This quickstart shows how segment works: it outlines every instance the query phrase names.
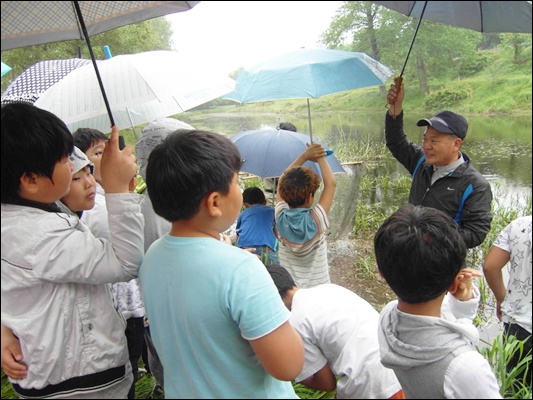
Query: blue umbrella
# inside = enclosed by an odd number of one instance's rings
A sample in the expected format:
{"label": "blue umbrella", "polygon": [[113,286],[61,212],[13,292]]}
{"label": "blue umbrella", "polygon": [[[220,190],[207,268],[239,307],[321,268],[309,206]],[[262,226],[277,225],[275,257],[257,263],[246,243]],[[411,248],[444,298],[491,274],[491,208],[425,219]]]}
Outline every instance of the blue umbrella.
{"label": "blue umbrella", "polygon": [[[310,143],[309,137],[302,133],[284,130],[272,129],[265,130],[251,130],[238,133],[230,138],[239,149],[243,162],[241,169],[242,172],[246,172],[262,178],[272,178],[279,177],[288,166],[307,148],[305,143]],[[345,173],[344,169],[334,155],[331,155],[326,158],[334,173]],[[322,176],[316,163],[308,161],[302,165],[310,167],[320,176]],[[329,148],[319,141],[315,140],[315,142],[322,144],[325,149]]]}
{"label": "blue umbrella", "polygon": [[312,131],[309,98],[317,98],[328,94],[366,87],[381,85],[394,74],[389,68],[364,53],[324,49],[301,49],[279,56],[250,68],[242,71],[236,79],[237,85],[234,91],[222,97],[243,103],[280,99],[301,98],[307,98],[309,129],[312,142]]}
{"label": "blue umbrella", "polygon": [[6,64],[2,62],[1,63],[1,76],[3,76],[12,69],[11,67]]}

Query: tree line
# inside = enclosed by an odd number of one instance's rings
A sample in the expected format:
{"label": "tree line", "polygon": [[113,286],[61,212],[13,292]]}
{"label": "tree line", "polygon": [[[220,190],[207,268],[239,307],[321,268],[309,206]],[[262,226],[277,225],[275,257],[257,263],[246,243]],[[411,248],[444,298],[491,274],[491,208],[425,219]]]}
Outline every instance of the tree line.
{"label": "tree line", "polygon": [[[513,49],[513,64],[531,63],[531,34],[503,33],[482,33],[462,28],[458,28],[423,19],[413,45],[410,57],[405,67],[404,76],[411,82],[418,82],[420,93],[427,94],[431,90],[428,77],[437,77],[441,80],[463,78],[471,76],[486,68],[491,61],[488,51],[502,45]],[[415,32],[418,19],[411,18],[370,1],[345,1],[337,11],[329,27],[321,36],[321,43],[329,48],[366,53],[396,71],[401,71]]]}

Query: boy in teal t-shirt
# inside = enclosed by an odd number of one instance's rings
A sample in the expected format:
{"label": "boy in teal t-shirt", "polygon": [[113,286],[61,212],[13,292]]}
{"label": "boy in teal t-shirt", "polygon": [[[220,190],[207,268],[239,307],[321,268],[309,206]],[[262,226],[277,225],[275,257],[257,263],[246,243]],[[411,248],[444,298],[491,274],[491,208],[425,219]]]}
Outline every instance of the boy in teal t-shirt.
{"label": "boy in teal t-shirt", "polygon": [[228,138],[216,133],[191,130],[178,130],[153,149],[148,160],[146,179],[154,212],[172,223],[171,232],[154,242],[147,251],[139,272],[139,278],[151,329],[152,338],[164,368],[164,393],[169,398],[297,398],[290,381],[298,375],[303,366],[304,352],[301,339],[288,322],[290,314],[279,297],[275,286],[263,265],[256,256],[220,240],[221,234],[235,221],[242,207],[242,195],[238,181],[241,158],[237,148]]}

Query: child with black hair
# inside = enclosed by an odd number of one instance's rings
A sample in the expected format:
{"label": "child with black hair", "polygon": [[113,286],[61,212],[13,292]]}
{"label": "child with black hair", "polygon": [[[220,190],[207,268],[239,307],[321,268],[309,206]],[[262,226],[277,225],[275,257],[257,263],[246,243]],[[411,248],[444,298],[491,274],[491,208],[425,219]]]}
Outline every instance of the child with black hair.
{"label": "child with black hair", "polygon": [[[114,127],[107,147],[102,157],[101,172],[105,189],[112,237],[111,241],[97,239],[77,216],[62,212],[55,202],[68,194],[72,181],[73,164],[69,157],[74,149],[72,135],[64,123],[52,113],[28,104],[15,103],[2,106],[1,113],[1,198],[2,254],[1,282],[2,299],[1,307],[2,337],[7,327],[19,339],[22,354],[14,355],[16,361],[24,363],[28,368],[17,380],[10,379],[17,394],[22,397],[105,398],[125,398],[133,381],[124,332],[125,322],[114,306],[108,283],[134,278],[143,256],[143,221],[137,195],[129,193],[129,184],[137,170],[131,146],[121,151],[118,147],[118,128]],[[2,346],[2,365],[4,365],[4,346]]]}
{"label": "child with black hair", "polygon": [[278,129],[282,130],[286,130],[290,131],[297,132],[297,129],[294,124],[293,124],[289,122],[281,122],[277,128]]}
{"label": "child with black hair", "polygon": [[298,288],[288,271],[279,265],[271,265],[266,267],[272,278],[286,307],[291,311],[290,323],[303,338],[305,350],[304,367],[295,381],[316,390],[331,391],[336,388],[336,399],[352,399],[405,398],[398,381],[393,372],[381,364],[379,354],[379,346],[376,333],[379,318],[379,314],[370,304],[353,292],[341,286],[333,284],[324,284],[308,288]]}
{"label": "child with black hair", "polygon": [[487,360],[474,348],[479,339],[479,333],[471,321],[475,317],[480,298],[479,290],[473,285],[473,277],[482,276],[478,270],[463,268],[467,249],[456,222],[442,211],[428,207],[408,205],[402,207],[385,220],[373,238],[378,271],[399,298],[384,307],[380,315],[380,326],[378,332],[382,364],[394,370],[407,398],[501,398],[498,383]]}
{"label": "child with black hair", "polygon": [[243,200],[238,177],[242,159],[236,146],[225,136],[211,132],[192,130],[178,130],[169,135],[150,152],[146,172],[146,184],[155,213],[172,223],[171,231],[154,242],[147,251],[139,272],[139,279],[148,317],[153,341],[164,368],[164,391],[167,398],[297,398],[290,381],[295,378],[302,368],[304,353],[301,339],[288,322],[290,316],[264,266],[255,255],[224,242],[221,235],[236,219],[241,209]]}
{"label": "child with black hair", "polygon": [[[134,379],[127,398],[131,399],[135,398],[135,384],[139,378],[139,371],[138,362],[141,357],[144,343],[145,327],[145,311],[137,278],[124,282],[117,282],[112,285],[112,292],[118,307],[126,320],[126,334],[129,356],[132,367]],[[108,141],[107,136],[99,130],[90,128],[78,128],[73,134],[74,144],[85,153],[94,166],[94,177],[96,181],[96,194],[94,207],[82,214],[81,218],[90,228],[93,234],[99,238],[110,240],[111,236],[108,221],[105,191],[102,185],[102,178],[100,170],[101,159]],[[132,191],[136,183],[136,178],[129,184]]]}
{"label": "child with black hair", "polygon": [[255,249],[252,252],[260,257],[265,265],[279,264],[277,249],[278,245],[275,233],[275,224],[274,209],[266,205],[266,198],[264,193],[259,187],[249,187],[243,191],[243,202],[245,209],[238,215],[236,226],[237,240],[236,245],[241,248]]}

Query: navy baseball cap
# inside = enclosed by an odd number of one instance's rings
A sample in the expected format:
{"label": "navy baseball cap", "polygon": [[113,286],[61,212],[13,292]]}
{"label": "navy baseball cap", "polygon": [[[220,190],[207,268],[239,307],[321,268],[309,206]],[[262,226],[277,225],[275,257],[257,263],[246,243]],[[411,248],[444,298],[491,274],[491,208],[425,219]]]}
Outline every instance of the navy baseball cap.
{"label": "navy baseball cap", "polygon": [[443,133],[453,134],[460,138],[464,140],[466,136],[468,128],[468,124],[465,118],[458,114],[454,113],[450,111],[441,111],[429,119],[422,119],[417,122],[417,126],[429,126],[433,127],[437,131]]}

